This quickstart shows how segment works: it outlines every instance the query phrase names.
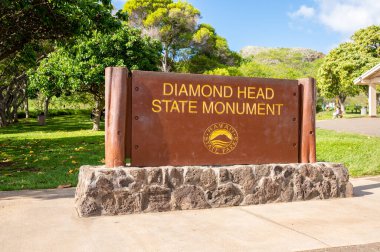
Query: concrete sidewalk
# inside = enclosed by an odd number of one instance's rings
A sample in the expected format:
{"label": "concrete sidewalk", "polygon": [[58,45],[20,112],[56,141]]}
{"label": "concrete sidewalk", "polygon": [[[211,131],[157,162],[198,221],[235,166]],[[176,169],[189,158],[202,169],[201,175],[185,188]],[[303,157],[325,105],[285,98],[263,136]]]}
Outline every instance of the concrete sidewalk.
{"label": "concrete sidewalk", "polygon": [[369,244],[380,242],[380,177],[351,179],[355,187],[355,198],[261,205],[216,209],[143,214],[120,216],[88,218],[78,218],[74,209],[73,189],[6,192],[0,192],[0,251],[296,251],[362,244],[368,244],[353,251],[365,251],[374,248],[380,248],[379,244]]}
{"label": "concrete sidewalk", "polygon": [[338,131],[339,132],[356,133],[365,135],[369,136],[373,136],[380,137],[380,118],[353,118],[349,119],[340,119],[326,120],[316,121],[316,127],[319,128]]}

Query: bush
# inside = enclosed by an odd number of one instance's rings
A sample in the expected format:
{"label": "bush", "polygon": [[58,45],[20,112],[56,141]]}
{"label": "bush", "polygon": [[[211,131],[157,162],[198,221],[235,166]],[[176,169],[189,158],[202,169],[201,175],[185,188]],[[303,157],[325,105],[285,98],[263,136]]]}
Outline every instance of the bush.
{"label": "bush", "polygon": [[354,113],[358,113],[356,114],[360,113],[360,111],[362,107],[362,106],[355,104],[350,104],[346,106],[345,109],[346,112]]}

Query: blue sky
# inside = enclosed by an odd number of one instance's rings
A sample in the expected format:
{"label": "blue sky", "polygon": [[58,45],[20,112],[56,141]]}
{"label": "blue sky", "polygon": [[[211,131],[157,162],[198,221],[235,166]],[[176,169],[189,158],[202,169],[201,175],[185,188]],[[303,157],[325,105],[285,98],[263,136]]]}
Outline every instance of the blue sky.
{"label": "blue sky", "polygon": [[[217,33],[227,39],[232,50],[238,51],[243,47],[248,45],[274,47],[298,47],[309,48],[326,53],[341,43],[347,41],[352,33],[358,29],[374,24],[380,25],[380,0],[269,0],[265,1],[251,0],[187,0],[200,11],[203,18],[199,22],[211,24],[216,29]],[[120,8],[124,5],[125,0],[113,0],[114,7]]]}

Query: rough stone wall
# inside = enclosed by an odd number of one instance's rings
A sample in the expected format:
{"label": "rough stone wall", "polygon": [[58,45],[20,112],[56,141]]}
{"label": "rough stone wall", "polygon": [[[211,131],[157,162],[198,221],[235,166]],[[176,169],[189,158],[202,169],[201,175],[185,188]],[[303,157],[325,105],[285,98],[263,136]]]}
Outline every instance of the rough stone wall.
{"label": "rough stone wall", "polygon": [[346,197],[351,197],[353,193],[353,188],[350,182],[347,169],[341,164],[326,163],[314,163],[312,164],[279,164],[257,165],[243,165],[212,167],[202,166],[180,167],[127,167],[111,168],[87,166],[82,166],[79,175],[79,180],[76,191],[75,202],[76,208],[80,216],[110,215],[190,209],[197,209],[232,206],[270,203],[275,202],[287,202],[304,200]]}

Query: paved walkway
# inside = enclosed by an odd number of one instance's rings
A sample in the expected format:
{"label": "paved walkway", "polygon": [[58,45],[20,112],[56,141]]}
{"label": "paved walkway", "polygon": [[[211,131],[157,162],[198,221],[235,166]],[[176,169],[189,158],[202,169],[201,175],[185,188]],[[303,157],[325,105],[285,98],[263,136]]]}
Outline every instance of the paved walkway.
{"label": "paved walkway", "polygon": [[352,118],[350,119],[339,119],[325,120],[317,121],[316,126],[318,128],[333,130],[341,132],[357,133],[365,135],[374,136],[380,137],[380,118]]}
{"label": "paved walkway", "polygon": [[215,209],[141,214],[121,216],[86,218],[78,218],[74,209],[73,189],[62,189],[31,191],[0,192],[0,251],[297,251],[317,249],[321,251],[330,251],[331,247],[367,244],[360,246],[365,251],[377,246],[380,241],[380,177],[353,179],[355,198],[273,204]]}

